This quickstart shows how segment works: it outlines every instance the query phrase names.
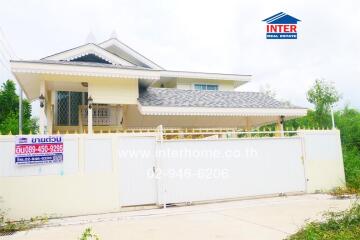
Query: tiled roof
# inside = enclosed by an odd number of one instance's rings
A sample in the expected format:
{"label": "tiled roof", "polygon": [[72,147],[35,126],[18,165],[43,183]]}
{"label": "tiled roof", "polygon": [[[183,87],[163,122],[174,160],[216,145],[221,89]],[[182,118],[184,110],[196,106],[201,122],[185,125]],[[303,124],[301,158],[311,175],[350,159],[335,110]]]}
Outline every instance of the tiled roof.
{"label": "tiled roof", "polygon": [[185,90],[173,88],[150,88],[150,87],[140,93],[139,102],[142,106],[172,107],[198,107],[221,108],[284,108],[288,109],[293,108],[302,108],[300,107],[292,106],[287,103],[279,101],[265,94],[258,92],[223,91],[211,91],[189,90]]}

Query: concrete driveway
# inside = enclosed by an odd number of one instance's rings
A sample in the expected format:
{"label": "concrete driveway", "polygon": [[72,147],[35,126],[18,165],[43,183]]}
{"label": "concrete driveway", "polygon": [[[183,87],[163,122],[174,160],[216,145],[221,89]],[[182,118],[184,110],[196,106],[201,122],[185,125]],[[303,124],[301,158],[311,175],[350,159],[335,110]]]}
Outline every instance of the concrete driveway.
{"label": "concrete driveway", "polygon": [[168,208],[164,209],[155,209],[86,216],[51,220],[46,227],[16,234],[12,236],[3,237],[3,239],[24,239],[31,240],[48,239],[57,240],[78,239],[86,227],[90,227],[99,235],[101,240],[122,239],[155,239],[159,240],[196,239],[264,239],[268,240],[275,239],[283,239],[288,235],[295,232],[309,219],[319,219],[325,211],[343,210],[349,207],[354,200],[338,200],[329,195],[318,194],[314,195],[307,195],[284,197],[278,197],[237,201]]}

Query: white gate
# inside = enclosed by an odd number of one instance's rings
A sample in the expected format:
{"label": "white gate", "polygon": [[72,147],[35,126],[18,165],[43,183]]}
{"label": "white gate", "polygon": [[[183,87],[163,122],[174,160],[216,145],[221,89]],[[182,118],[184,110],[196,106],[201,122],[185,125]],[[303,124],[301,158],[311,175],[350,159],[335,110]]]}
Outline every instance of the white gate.
{"label": "white gate", "polygon": [[119,158],[118,162],[119,176],[120,198],[120,205],[124,206],[152,204],[156,204],[156,182],[152,175],[155,164],[155,146],[156,142],[154,137],[119,137],[118,140]]}
{"label": "white gate", "polygon": [[160,204],[211,200],[282,193],[293,192],[305,192],[305,183],[301,139],[297,137],[285,138],[264,138],[224,140],[185,140],[165,141],[159,144],[158,160],[161,170],[158,197]]}

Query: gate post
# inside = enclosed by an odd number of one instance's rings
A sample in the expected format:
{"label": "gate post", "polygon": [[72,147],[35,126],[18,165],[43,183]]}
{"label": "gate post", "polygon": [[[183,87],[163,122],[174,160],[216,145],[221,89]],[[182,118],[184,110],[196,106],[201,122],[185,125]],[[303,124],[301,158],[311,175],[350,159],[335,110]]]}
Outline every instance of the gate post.
{"label": "gate post", "polygon": [[160,156],[158,148],[162,145],[163,141],[163,134],[164,134],[162,125],[159,125],[156,129],[155,150],[155,157],[154,176],[155,176],[157,185],[156,184],[157,190],[157,206],[161,206],[160,202],[163,201],[163,207],[165,210],[166,206],[166,200],[165,198],[166,194],[166,190],[163,177],[162,174],[163,174],[159,158]]}

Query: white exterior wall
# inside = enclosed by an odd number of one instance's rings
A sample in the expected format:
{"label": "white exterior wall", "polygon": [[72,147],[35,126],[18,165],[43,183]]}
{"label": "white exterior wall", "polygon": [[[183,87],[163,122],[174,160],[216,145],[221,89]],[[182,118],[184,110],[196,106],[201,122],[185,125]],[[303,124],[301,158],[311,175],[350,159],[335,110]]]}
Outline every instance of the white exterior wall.
{"label": "white exterior wall", "polygon": [[[55,216],[67,216],[118,211],[122,206],[157,203],[206,200],[281,193],[282,192],[327,190],[339,186],[343,186],[345,182],[339,131],[301,131],[299,137],[285,138],[259,138],[228,140],[224,139],[187,141],[157,142],[154,133],[144,134],[96,134],[64,135],[64,163],[40,165],[22,166],[15,165],[14,155],[15,149],[14,136],[0,136],[0,187],[0,209],[9,209],[9,218],[27,218],[44,214]],[[185,179],[181,181],[165,178],[157,180],[148,176],[152,166],[164,169],[229,169],[230,178],[223,181],[214,180]],[[164,157],[159,152],[164,149],[213,150],[238,150],[242,152],[253,149],[258,153],[255,157],[229,156],[223,158],[193,157]],[[124,150],[129,151],[127,156],[118,154]],[[304,167],[301,160],[304,159]],[[163,194],[165,188],[167,193]],[[309,179],[305,184],[305,179]],[[187,190],[191,187],[192,191]]]}
{"label": "white exterior wall", "polygon": [[153,84],[152,87],[161,87],[162,84],[165,88],[176,88],[186,90],[194,90],[194,84],[214,84],[219,86],[219,90],[222,91],[231,91],[235,90],[236,86],[235,88],[236,82],[235,81],[227,80],[202,79],[182,78],[178,78],[170,81],[165,82],[161,82],[159,81]]}
{"label": "white exterior wall", "polygon": [[194,84],[211,84],[218,85],[220,91],[233,91],[235,88],[234,81],[230,81],[212,80],[192,79],[177,79],[176,82],[176,88],[180,89],[189,90],[193,90],[194,88]]}
{"label": "white exterior wall", "polygon": [[345,177],[342,153],[340,137],[340,131],[336,130],[329,130],[327,131],[300,131],[301,138],[302,136],[305,155],[304,157],[305,169],[307,180],[307,192],[312,193],[319,191],[328,191],[336,187],[345,186]]}

